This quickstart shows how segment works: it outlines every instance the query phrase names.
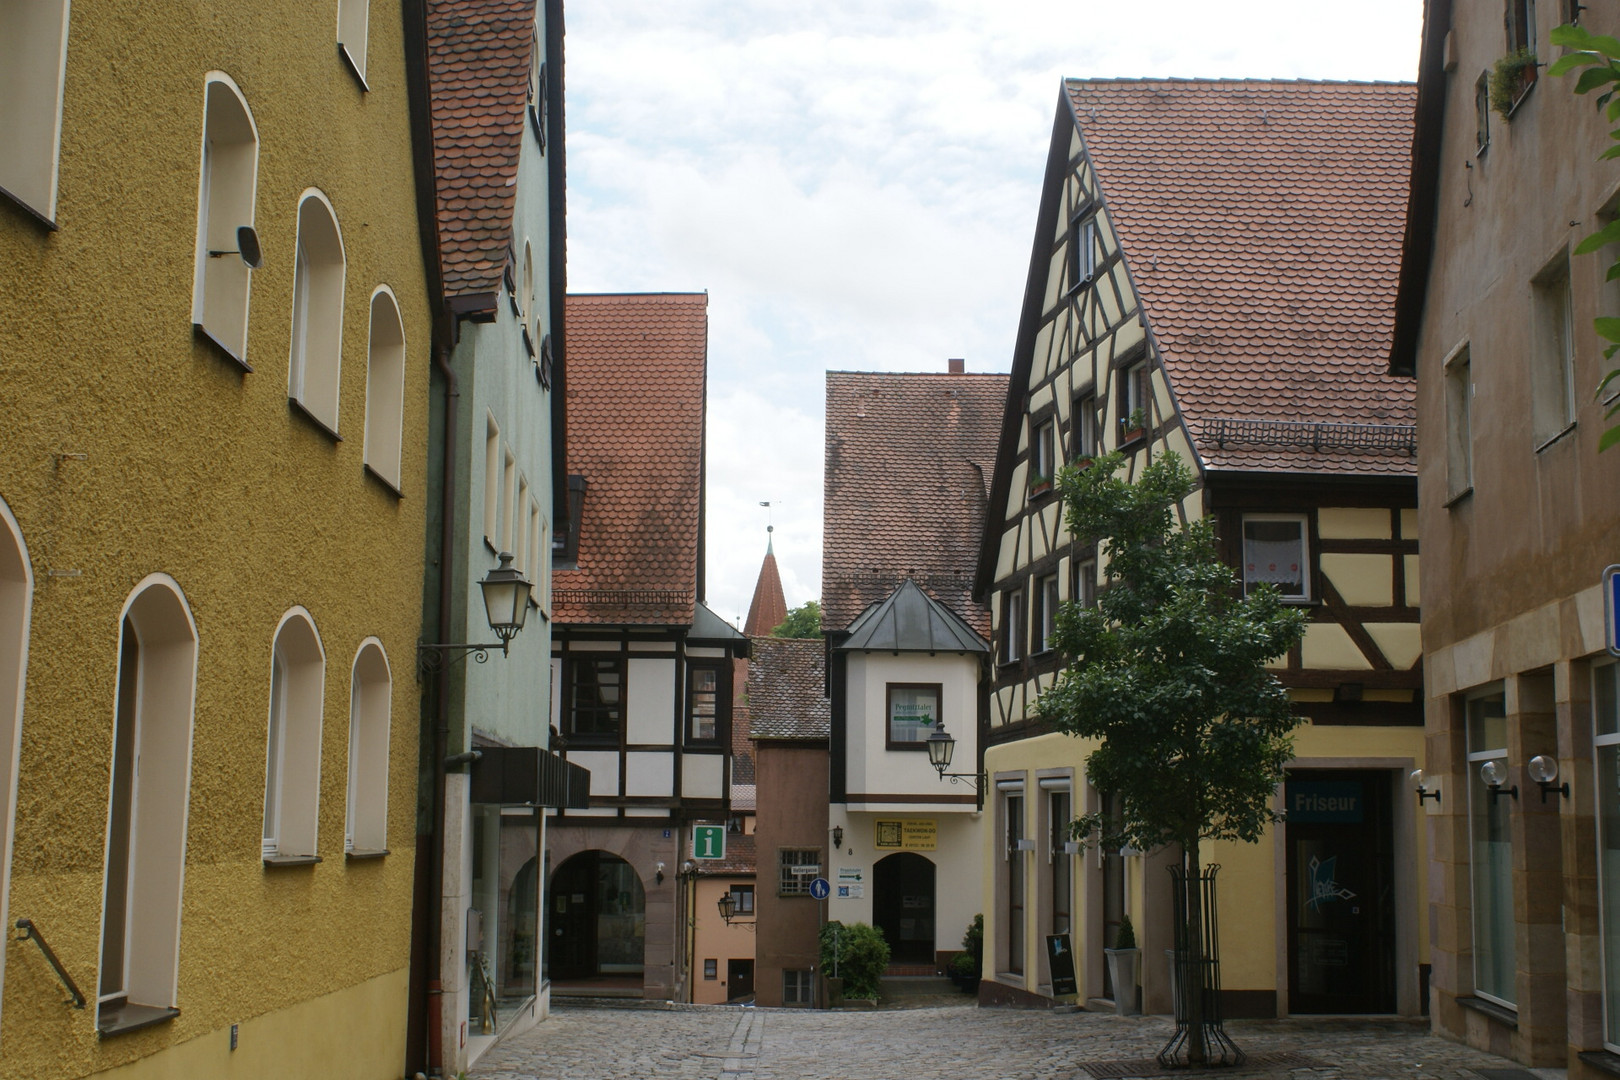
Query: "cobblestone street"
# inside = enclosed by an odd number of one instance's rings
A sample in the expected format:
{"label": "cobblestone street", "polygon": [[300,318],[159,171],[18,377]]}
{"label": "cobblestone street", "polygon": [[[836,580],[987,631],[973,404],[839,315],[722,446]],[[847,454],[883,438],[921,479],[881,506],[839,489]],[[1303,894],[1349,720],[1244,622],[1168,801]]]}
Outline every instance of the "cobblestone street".
{"label": "cobblestone street", "polygon": [[[1122,1018],[1102,1013],[1061,1014],[957,1005],[868,1012],[826,1012],[705,1006],[631,1009],[564,1005],[540,1026],[489,1053],[473,1072],[475,1080],[861,1080],[1062,1080],[1162,1075],[1145,1064],[1169,1037],[1173,1026],[1163,1017]],[[1521,1072],[1513,1062],[1429,1036],[1426,1022],[1333,1020],[1235,1021],[1227,1030],[1257,1064],[1215,1073],[1225,1077],[1283,1076],[1307,1080],[1480,1080],[1479,1070],[1512,1070],[1519,1080],[1560,1076],[1558,1071]],[[1304,1055],[1301,1059],[1266,1064],[1265,1056]]]}

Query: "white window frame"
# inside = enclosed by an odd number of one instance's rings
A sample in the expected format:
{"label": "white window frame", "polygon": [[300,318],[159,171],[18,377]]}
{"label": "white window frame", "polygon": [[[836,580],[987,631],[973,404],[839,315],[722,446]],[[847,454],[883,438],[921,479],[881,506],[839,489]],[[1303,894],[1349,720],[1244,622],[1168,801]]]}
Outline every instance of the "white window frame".
{"label": "white window frame", "polygon": [[1531,284],[1532,307],[1530,363],[1532,424],[1535,448],[1539,452],[1575,426],[1577,405],[1575,395],[1573,302],[1568,251],[1564,249],[1536,275]]}
{"label": "white window frame", "polygon": [[503,447],[503,466],[500,508],[500,522],[498,552],[515,554],[513,546],[515,528],[516,502],[519,475],[516,456],[509,444]]}
{"label": "white window frame", "polygon": [[290,400],[328,434],[338,437],[346,261],[345,250],[338,218],[330,201],[321,191],[310,187],[300,197],[298,206],[288,390]]}
{"label": "white window frame", "polygon": [[1024,658],[1024,640],[1025,628],[1023,584],[1008,589],[1004,596],[1002,608],[1002,664],[1010,664],[1018,662]]}
{"label": "white window frame", "polygon": [[222,71],[211,71],[206,75],[200,160],[192,309],[193,327],[245,370],[251,371],[247,351],[252,269],[240,258],[237,229],[255,226],[259,139],[253,115],[242,92],[231,77]]}
{"label": "white window frame", "polygon": [[[1120,376],[1123,380],[1120,396],[1120,406],[1118,418],[1119,443],[1124,444],[1144,437],[1152,425],[1151,392],[1151,374],[1147,359],[1145,357],[1119,369]],[[1130,427],[1130,417],[1139,410],[1144,414],[1143,424],[1141,428]]]}
{"label": "white window frame", "polygon": [[386,653],[379,638],[369,637],[360,645],[351,668],[351,699],[345,832],[345,854],[355,857],[387,855],[388,770],[390,758],[392,675]]}
{"label": "white window frame", "polygon": [[70,9],[69,0],[0,0],[0,131],[7,135],[0,147],[0,190],[54,231],[59,184],[61,131]]}
{"label": "white window frame", "polygon": [[270,708],[267,729],[264,811],[261,854],[266,863],[317,861],[325,652],[312,615],[300,606],[285,612],[277,628],[272,647]]}
{"label": "white window frame", "polygon": [[357,79],[362,90],[370,91],[366,76],[369,32],[369,0],[337,0],[337,44],[340,55]]}
{"label": "white window frame", "polygon": [[[0,899],[0,926],[8,926],[12,852],[15,834],[19,765],[34,582],[29,554],[21,530],[4,499],[0,497],[0,816]],[[6,951],[10,934],[0,944],[0,992],[4,985]]]}
{"label": "white window frame", "polygon": [[1101,452],[1101,443],[1096,394],[1092,389],[1075,397],[1072,407],[1071,420],[1072,460],[1081,462],[1091,460]]}
{"label": "white window frame", "polygon": [[[1473,733],[1469,714],[1475,702],[1494,697],[1503,697],[1505,713],[1505,688],[1501,683],[1471,691],[1465,696],[1463,721],[1465,731],[1466,761],[1463,787],[1467,792],[1469,863],[1470,908],[1473,937],[1470,944],[1473,960],[1473,991],[1476,996],[1516,1012],[1517,1006],[1514,1002],[1481,989],[1479,985],[1479,960],[1484,951],[1481,947],[1482,935],[1489,933],[1479,916],[1480,906],[1473,854],[1476,800],[1485,796],[1479,789],[1484,786],[1478,775],[1479,765],[1488,760],[1496,760],[1506,764],[1508,755],[1506,727],[1504,722],[1504,745],[1476,748],[1473,744]],[[1514,922],[1514,911],[1508,910],[1507,917],[1509,924]],[[1516,972],[1517,964],[1516,952],[1510,968]]]}
{"label": "white window frame", "polygon": [[402,452],[405,370],[407,353],[402,319],[397,300],[390,287],[384,284],[373,290],[370,306],[363,465],[398,494],[402,491]]}
{"label": "white window frame", "polygon": [[531,602],[539,606],[538,598],[544,594],[543,579],[548,577],[545,561],[549,552],[549,546],[545,541],[545,519],[541,512],[539,501],[531,495],[529,506],[529,556],[527,562],[529,570],[528,579],[531,583]]}
{"label": "white window frame", "polygon": [[1031,655],[1039,655],[1051,651],[1057,611],[1061,598],[1059,575],[1055,572],[1037,577],[1034,583],[1034,598],[1036,609],[1032,623]]}
{"label": "white window frame", "polygon": [[1313,581],[1309,515],[1297,513],[1288,514],[1244,513],[1241,519],[1240,548],[1243,560],[1240,569],[1242,576],[1245,595],[1250,591],[1251,585],[1248,571],[1249,555],[1247,528],[1248,523],[1285,522],[1297,522],[1300,530],[1301,592],[1297,594],[1285,592],[1279,587],[1283,600],[1290,603],[1310,603],[1313,599]]}
{"label": "white window frame", "polygon": [[1055,416],[1050,415],[1033,423],[1030,453],[1030,486],[1044,488],[1050,486],[1055,478],[1057,427]]}
{"label": "white window frame", "polygon": [[486,445],[484,487],[483,528],[485,542],[495,551],[499,552],[500,497],[503,465],[501,429],[492,411],[486,411]]}

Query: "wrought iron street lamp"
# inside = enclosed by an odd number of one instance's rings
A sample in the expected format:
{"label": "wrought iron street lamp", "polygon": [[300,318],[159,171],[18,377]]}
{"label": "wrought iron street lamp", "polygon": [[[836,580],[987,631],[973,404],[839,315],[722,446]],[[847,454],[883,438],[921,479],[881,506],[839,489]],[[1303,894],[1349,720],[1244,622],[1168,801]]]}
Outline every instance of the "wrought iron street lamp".
{"label": "wrought iron street lamp", "polygon": [[503,551],[499,556],[500,566],[489,571],[480,583],[489,626],[499,640],[494,643],[418,643],[419,665],[424,672],[440,671],[456,654],[471,654],[476,662],[485,663],[490,650],[499,649],[503,656],[507,656],[510,642],[525,625],[532,585],[521,572],[512,567],[513,555]]}
{"label": "wrought iron street lamp", "polygon": [[735,900],[731,892],[727,891],[717,900],[717,907],[726,925],[730,926],[735,910]]}
{"label": "wrought iron street lamp", "polygon": [[984,772],[967,773],[947,771],[952,763],[956,740],[941,727],[933,732],[926,741],[929,762],[936,770],[941,780],[949,778],[953,784],[964,782],[978,794],[978,809],[983,810],[984,790],[987,785],[987,778]]}

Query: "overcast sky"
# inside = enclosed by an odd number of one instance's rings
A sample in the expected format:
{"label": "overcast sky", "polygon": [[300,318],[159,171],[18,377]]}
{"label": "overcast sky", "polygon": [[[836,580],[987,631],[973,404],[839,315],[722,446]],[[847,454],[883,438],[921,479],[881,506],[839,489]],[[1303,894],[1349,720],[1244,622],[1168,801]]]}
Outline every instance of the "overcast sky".
{"label": "overcast sky", "polygon": [[1160,0],[1154,4],[959,0],[781,0],[575,0],[566,8],[569,289],[576,292],[707,291],[709,298],[707,526],[709,605],[724,618],[741,622],[766,546],[767,500],[788,606],[819,597],[825,371],[943,371],[949,357],[964,357],[969,371],[1007,371],[1033,235],[1041,175],[1062,77],[1238,77],[1409,80],[1415,77],[1422,0],[1301,3],[1297,0]]}

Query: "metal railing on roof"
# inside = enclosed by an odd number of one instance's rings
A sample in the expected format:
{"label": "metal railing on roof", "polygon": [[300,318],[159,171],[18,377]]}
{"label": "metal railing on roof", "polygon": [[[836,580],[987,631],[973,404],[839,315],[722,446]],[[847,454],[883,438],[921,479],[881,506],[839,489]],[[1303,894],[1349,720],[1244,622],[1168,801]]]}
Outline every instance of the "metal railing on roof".
{"label": "metal railing on roof", "polygon": [[1332,450],[1370,452],[1399,452],[1411,457],[1416,455],[1416,425],[1257,420],[1230,418],[1208,418],[1198,424],[1205,439],[1224,449],[1228,444],[1297,447],[1307,447],[1314,451]]}
{"label": "metal railing on roof", "polygon": [[693,592],[678,590],[607,590],[585,589],[554,589],[552,595],[554,603],[587,606],[609,605],[614,606],[647,605],[682,605],[692,602]]}

